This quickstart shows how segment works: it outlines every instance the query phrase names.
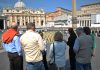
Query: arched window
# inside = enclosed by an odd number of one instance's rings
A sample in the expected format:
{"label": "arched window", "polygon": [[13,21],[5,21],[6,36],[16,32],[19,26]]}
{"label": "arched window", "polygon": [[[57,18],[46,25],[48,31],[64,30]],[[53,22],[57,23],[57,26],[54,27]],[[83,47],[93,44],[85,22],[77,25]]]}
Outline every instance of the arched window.
{"label": "arched window", "polygon": [[27,24],[29,22],[26,22],[26,26]]}

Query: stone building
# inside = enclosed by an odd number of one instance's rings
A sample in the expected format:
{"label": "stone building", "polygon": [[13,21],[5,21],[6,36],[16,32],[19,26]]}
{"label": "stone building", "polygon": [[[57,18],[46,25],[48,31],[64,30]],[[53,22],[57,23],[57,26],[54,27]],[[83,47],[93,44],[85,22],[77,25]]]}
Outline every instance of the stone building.
{"label": "stone building", "polygon": [[3,8],[3,12],[2,10],[4,16],[8,17],[7,18],[7,26],[11,26],[11,23],[14,22],[18,24],[20,28],[26,28],[26,24],[30,22],[34,22],[35,23],[37,28],[40,27],[46,26],[45,25],[45,20],[46,22],[45,17],[45,13],[43,9],[38,9],[34,10],[32,9],[26,8],[26,6],[22,0],[18,0],[15,4],[13,8],[9,7]]}
{"label": "stone building", "polygon": [[55,29],[58,28],[58,29],[61,28],[62,30],[62,27],[66,29],[66,27],[72,27],[72,14],[71,16],[72,12],[70,10],[59,7],[58,8],[57,6],[56,11],[48,13],[46,13],[46,24],[47,22],[46,27],[54,27]]}
{"label": "stone building", "polygon": [[[100,2],[96,3],[93,3],[85,5],[82,5],[80,10],[76,12],[78,13],[77,14],[78,26],[85,27],[83,26],[93,27],[91,26],[95,23],[92,23],[92,18],[91,20],[92,15],[96,14],[94,15],[99,14],[100,14]],[[97,27],[99,25],[98,23]]]}
{"label": "stone building", "polygon": [[59,7],[57,7],[56,10],[57,11],[46,13],[46,22],[50,21],[54,21],[54,17],[55,18],[59,16],[66,15],[71,15],[72,12],[70,10]]}

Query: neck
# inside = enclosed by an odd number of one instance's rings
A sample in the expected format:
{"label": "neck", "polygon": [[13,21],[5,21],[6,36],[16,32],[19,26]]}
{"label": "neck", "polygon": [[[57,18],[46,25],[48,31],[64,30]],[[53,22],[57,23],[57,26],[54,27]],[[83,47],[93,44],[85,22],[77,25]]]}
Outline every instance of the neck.
{"label": "neck", "polygon": [[31,32],[34,31],[36,31],[32,29],[27,30]]}

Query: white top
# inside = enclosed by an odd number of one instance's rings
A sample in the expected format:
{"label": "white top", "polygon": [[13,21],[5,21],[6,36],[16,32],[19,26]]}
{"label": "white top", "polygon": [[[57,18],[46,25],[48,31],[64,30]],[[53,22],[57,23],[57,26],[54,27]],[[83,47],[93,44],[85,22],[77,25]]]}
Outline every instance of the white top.
{"label": "white top", "polygon": [[41,36],[36,32],[31,31],[27,31],[21,36],[20,40],[22,44],[23,49],[24,49],[26,61],[29,62],[37,62],[42,60],[42,55],[41,51],[44,50],[43,41]]}

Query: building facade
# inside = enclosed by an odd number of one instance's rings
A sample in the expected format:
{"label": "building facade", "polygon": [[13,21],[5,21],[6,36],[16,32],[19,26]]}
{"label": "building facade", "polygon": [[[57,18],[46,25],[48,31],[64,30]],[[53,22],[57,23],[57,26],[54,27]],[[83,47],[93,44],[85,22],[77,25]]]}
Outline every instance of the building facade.
{"label": "building facade", "polygon": [[8,17],[7,18],[7,25],[8,27],[11,26],[11,23],[14,22],[18,24],[20,28],[25,28],[27,24],[27,23],[32,22],[34,22],[37,28],[40,27],[46,26],[45,25],[45,20],[46,22],[45,17],[45,13],[43,9],[38,9],[34,10],[32,9],[26,8],[26,6],[21,0],[17,0],[19,1],[15,3],[14,8],[9,7],[5,8],[3,8],[3,12],[2,10],[4,16]]}
{"label": "building facade", "polygon": [[72,13],[70,10],[59,7],[57,7],[55,12],[52,12],[46,13],[46,22],[50,21],[54,21],[56,17],[62,16],[63,15],[67,15],[65,14],[69,15],[73,14]]}
{"label": "building facade", "polygon": [[53,27],[57,28],[62,27],[60,28],[65,27],[72,27],[72,12],[70,10],[59,7],[58,8],[57,6],[56,11],[52,12],[46,14],[46,24],[47,22],[46,27]]}
{"label": "building facade", "polygon": [[[76,12],[78,13],[77,14],[78,26],[85,27],[83,26],[93,27],[94,23],[92,23],[92,18],[91,20],[92,16],[93,15],[100,14],[100,2],[96,3],[95,3],[84,5],[82,5],[80,10]],[[98,23],[97,27],[99,25]],[[96,27],[96,26],[95,25],[95,27]]]}

